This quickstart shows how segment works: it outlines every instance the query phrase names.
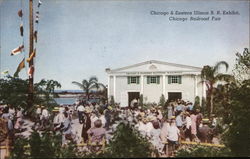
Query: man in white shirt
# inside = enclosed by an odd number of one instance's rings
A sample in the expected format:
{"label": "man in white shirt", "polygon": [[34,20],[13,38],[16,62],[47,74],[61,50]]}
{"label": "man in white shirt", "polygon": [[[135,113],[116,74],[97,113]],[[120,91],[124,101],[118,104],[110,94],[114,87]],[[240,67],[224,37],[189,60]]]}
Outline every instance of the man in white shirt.
{"label": "man in white shirt", "polygon": [[43,106],[42,105],[42,110],[41,119],[41,123],[42,127],[46,127],[44,126],[47,125],[49,117],[49,113],[47,109]]}
{"label": "man in white shirt", "polygon": [[173,155],[173,151],[177,148],[178,142],[180,135],[180,130],[177,128],[175,123],[176,123],[175,119],[172,119],[170,123],[170,126],[167,131],[167,136],[169,137],[167,137],[169,145],[169,155],[171,156]]}
{"label": "man in white shirt", "polygon": [[59,108],[59,113],[62,113],[62,115],[65,111],[65,109],[62,104],[61,104]]}
{"label": "man in white shirt", "polygon": [[83,114],[85,109],[83,105],[79,105],[77,109],[78,113],[79,121],[81,125],[83,122]]}

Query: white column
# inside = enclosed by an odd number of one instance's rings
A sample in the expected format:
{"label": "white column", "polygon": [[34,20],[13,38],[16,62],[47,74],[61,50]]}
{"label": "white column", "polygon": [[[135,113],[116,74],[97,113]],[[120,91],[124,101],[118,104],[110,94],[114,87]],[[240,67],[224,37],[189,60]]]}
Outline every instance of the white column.
{"label": "white column", "polygon": [[114,92],[113,96],[115,101],[116,101],[116,75],[114,75],[113,78],[114,83],[112,84],[114,84],[113,87],[113,94]]}
{"label": "white column", "polygon": [[143,80],[144,76],[142,74],[140,77],[140,81],[141,85],[140,94],[143,94],[144,82],[144,78]]}
{"label": "white column", "polygon": [[195,80],[195,98],[198,94],[198,92],[197,83],[198,85],[197,80],[197,75],[194,76]]}
{"label": "white column", "polygon": [[110,96],[110,80],[111,76],[109,74],[108,76],[108,88],[107,86],[108,93],[107,91],[108,95],[108,100]]}
{"label": "white column", "polygon": [[166,99],[166,89],[165,91],[166,87],[166,75],[164,73],[163,78],[163,93],[162,93]]}
{"label": "white column", "polygon": [[205,99],[206,97],[206,87],[205,80],[202,84],[202,95]]}

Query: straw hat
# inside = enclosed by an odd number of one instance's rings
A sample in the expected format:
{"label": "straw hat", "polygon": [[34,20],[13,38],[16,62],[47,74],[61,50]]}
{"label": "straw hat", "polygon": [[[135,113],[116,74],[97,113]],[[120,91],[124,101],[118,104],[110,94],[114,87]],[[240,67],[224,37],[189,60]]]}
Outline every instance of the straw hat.
{"label": "straw hat", "polygon": [[148,121],[147,118],[142,118],[142,119],[143,122],[147,122]]}
{"label": "straw hat", "polygon": [[171,119],[175,119],[175,116],[171,116]]}
{"label": "straw hat", "polygon": [[84,111],[86,112],[84,113],[91,113],[92,111],[90,107],[86,107]]}
{"label": "straw hat", "polygon": [[59,108],[57,107],[53,107],[55,108],[51,111],[55,112],[59,112]]}
{"label": "straw hat", "polygon": [[209,119],[208,118],[204,118],[203,120],[202,118],[202,123],[207,123],[208,124],[209,123]]}
{"label": "straw hat", "polygon": [[148,116],[147,119],[149,121],[153,121],[157,119],[155,116]]}
{"label": "straw hat", "polygon": [[109,108],[107,109],[112,110],[112,107],[110,106],[107,107]]}

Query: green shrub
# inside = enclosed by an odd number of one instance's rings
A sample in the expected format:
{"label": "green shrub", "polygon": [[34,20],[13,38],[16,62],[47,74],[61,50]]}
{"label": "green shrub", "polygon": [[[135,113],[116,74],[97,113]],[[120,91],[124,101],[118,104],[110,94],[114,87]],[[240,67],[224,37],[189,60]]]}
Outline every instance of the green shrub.
{"label": "green shrub", "polygon": [[232,155],[229,149],[227,148],[219,148],[203,146],[199,145],[195,145],[195,146],[188,147],[190,146],[185,146],[177,151],[176,156],[177,157],[228,157]]}
{"label": "green shrub", "polygon": [[150,157],[152,152],[151,147],[150,149],[150,144],[147,140],[146,138],[142,137],[142,136],[137,130],[133,129],[130,125],[125,123],[122,123],[118,125],[117,129],[114,134],[114,136],[112,140],[109,145],[107,145],[106,155],[105,153],[104,156],[109,157],[123,157],[121,158],[127,157],[125,158],[134,157]]}

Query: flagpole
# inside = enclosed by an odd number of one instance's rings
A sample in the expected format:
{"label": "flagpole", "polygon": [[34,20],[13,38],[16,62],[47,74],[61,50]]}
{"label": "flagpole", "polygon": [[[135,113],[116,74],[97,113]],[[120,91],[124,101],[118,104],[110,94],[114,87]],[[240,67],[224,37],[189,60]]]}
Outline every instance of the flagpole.
{"label": "flagpole", "polygon": [[[29,0],[29,25],[30,29],[29,36],[29,58],[33,52],[34,48],[34,46],[33,41],[34,43],[33,36],[33,0]],[[34,100],[33,97],[34,96],[33,93],[33,80],[34,82],[33,77],[34,71],[31,71],[31,75],[29,75],[29,79],[28,94],[28,99],[27,103],[29,107],[32,107],[33,105]],[[29,62],[29,69],[31,69],[31,67],[34,67],[33,58],[31,58],[31,60]]]}

